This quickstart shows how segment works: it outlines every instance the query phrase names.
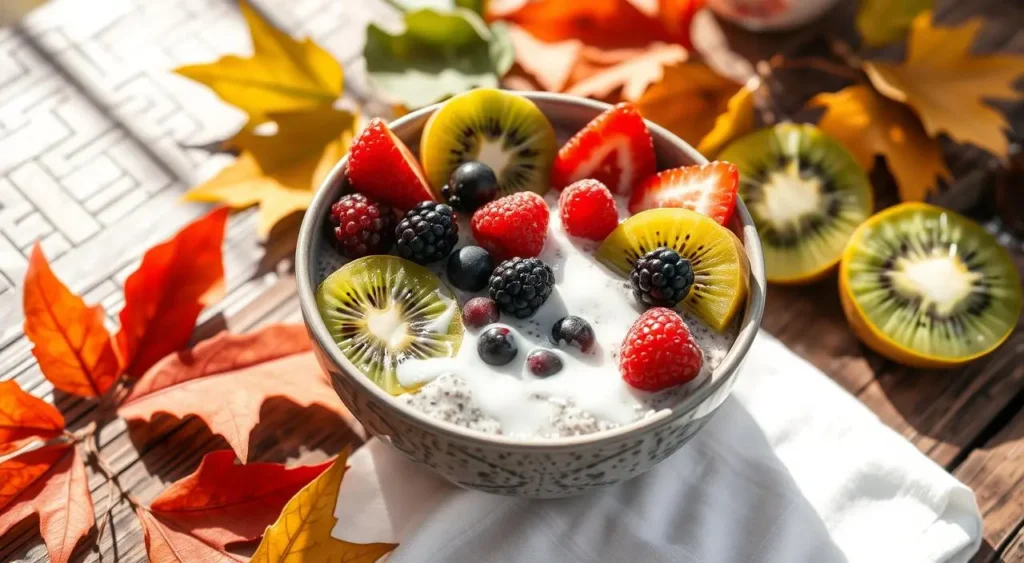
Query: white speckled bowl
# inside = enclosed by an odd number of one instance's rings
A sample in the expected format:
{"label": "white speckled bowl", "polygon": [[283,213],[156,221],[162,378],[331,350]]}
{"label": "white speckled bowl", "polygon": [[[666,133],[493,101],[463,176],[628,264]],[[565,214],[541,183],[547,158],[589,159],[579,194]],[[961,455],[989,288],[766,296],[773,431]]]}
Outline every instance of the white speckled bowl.
{"label": "white speckled bowl", "polygon": [[[524,440],[486,434],[437,420],[399,403],[358,371],[339,351],[317,311],[314,292],[321,280],[341,261],[324,235],[329,206],[344,190],[347,156],[336,165],[316,194],[302,222],[296,254],[296,273],[301,310],[319,361],[344,403],[371,434],[390,444],[408,458],[426,466],[457,485],[486,492],[528,497],[547,498],[574,495],[638,476],[675,452],[703,427],[727,397],[760,324],[764,308],[765,278],[762,251],[750,216],[742,203],[738,203],[735,229],[740,232],[751,266],[750,292],[736,342],[709,380],[671,410],[664,410],[640,422],[612,430],[562,439]],[[610,106],[595,101],[551,93],[524,93],[549,117],[561,143]],[[660,169],[707,162],[695,149],[663,128],[649,122]],[[423,126],[438,104],[411,113],[391,123],[391,129],[416,153]]]}

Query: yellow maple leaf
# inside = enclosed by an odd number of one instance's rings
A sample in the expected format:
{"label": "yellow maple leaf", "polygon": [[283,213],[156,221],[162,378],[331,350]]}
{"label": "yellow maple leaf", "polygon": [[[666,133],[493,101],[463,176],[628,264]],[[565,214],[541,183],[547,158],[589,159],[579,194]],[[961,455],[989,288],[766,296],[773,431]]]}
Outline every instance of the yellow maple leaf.
{"label": "yellow maple leaf", "polygon": [[668,129],[691,144],[697,144],[714,129],[718,116],[728,111],[729,102],[742,86],[720,75],[703,63],[687,62],[665,67],[661,80],[654,83],[634,102],[643,116]]}
{"label": "yellow maple leaf", "polygon": [[750,84],[741,88],[728,100],[726,111],[717,117],[711,130],[700,141],[697,150],[708,158],[713,158],[728,144],[734,140],[754,130],[755,122],[754,91]]}
{"label": "yellow maple leaf", "polygon": [[877,91],[896,101],[908,104],[919,116],[926,132],[932,137],[944,132],[959,142],[971,143],[1000,156],[1007,155],[1008,143],[1004,130],[1009,129],[1006,119],[1000,112],[986,103],[985,99],[1017,100],[1022,95],[1014,89],[1014,81],[1024,74],[1024,55],[1003,54],[971,55],[970,48],[982,24],[980,19],[968,21],[958,27],[945,28],[933,27],[931,12],[925,12],[914,18],[909,35],[906,60],[902,63],[874,61],[866,63],[864,69]]}
{"label": "yellow maple leaf", "polygon": [[330,468],[296,494],[287,504],[276,522],[268,528],[251,559],[251,563],[298,563],[302,562],[331,563],[372,563],[393,550],[398,545],[385,543],[358,544],[335,539],[330,535],[336,523],[334,514],[340,487],[346,468],[348,453],[347,447]]}
{"label": "yellow maple leaf", "polygon": [[860,0],[856,18],[856,27],[865,44],[872,47],[880,47],[899,40],[904,37],[915,16],[926,10],[931,10],[934,5],[934,0]]}
{"label": "yellow maple leaf", "polygon": [[242,151],[238,159],[209,180],[195,187],[184,195],[186,201],[221,203],[236,209],[259,205],[258,235],[266,239],[274,225],[289,215],[307,208],[315,191],[331,168],[338,162],[347,150],[355,131],[355,118],[347,112],[315,107],[312,111],[268,115],[275,120],[277,131],[274,135],[262,136],[246,128],[225,143]]}
{"label": "yellow maple leaf", "polygon": [[264,121],[267,113],[305,109],[331,104],[342,94],[343,74],[341,65],[326,51],[308,38],[300,43],[269,23],[245,1],[240,1],[240,8],[249,28],[253,44],[252,57],[225,56],[212,63],[185,66],[174,69],[177,73],[206,85],[215,91],[224,101],[237,107],[249,115],[250,123],[257,124]]}
{"label": "yellow maple leaf", "polygon": [[917,118],[909,108],[885,98],[866,85],[854,85],[835,93],[820,93],[809,102],[812,106],[827,108],[819,123],[820,128],[843,144],[854,156],[862,167],[868,170],[873,166],[876,154],[884,156],[897,183],[902,201],[924,201],[927,195],[936,188],[938,178],[949,178],[950,174],[944,163],[939,141],[927,135]]}

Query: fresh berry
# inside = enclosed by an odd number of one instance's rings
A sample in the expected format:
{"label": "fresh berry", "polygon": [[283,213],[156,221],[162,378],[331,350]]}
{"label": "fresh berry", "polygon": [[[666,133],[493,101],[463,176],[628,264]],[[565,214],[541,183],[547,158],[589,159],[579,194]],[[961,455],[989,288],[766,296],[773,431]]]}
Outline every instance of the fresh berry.
{"label": "fresh berry", "polygon": [[499,187],[497,178],[493,170],[487,165],[477,161],[467,161],[454,169],[449,178],[449,183],[442,188],[442,194],[452,207],[460,211],[471,212],[494,199],[498,192]]}
{"label": "fresh berry", "polygon": [[392,208],[361,194],[349,194],[342,197],[331,206],[329,218],[332,234],[339,250],[345,257],[353,259],[369,255],[386,253],[394,242],[394,227],[396,219]]}
{"label": "fresh berry", "polygon": [[629,204],[630,213],[635,214],[648,209],[670,207],[679,207],[689,209],[710,217],[720,224],[726,225],[731,218],[734,212],[739,182],[738,169],[731,163],[715,161],[704,165],[687,166],[663,171],[648,178],[632,192]]}
{"label": "fresh berry", "polygon": [[539,255],[546,239],[549,220],[549,209],[543,198],[533,192],[519,192],[488,203],[474,213],[471,222],[473,235],[478,244],[489,251],[494,257],[500,260],[515,257],[533,257]]}
{"label": "fresh berry", "polygon": [[619,357],[619,366],[622,377],[632,387],[646,391],[655,392],[691,381],[699,374],[703,363],[702,354],[682,318],[670,309],[658,307],[648,310],[636,320],[629,330],[621,346]]}
{"label": "fresh berry", "polygon": [[421,264],[435,262],[447,256],[458,242],[458,225],[452,209],[447,204],[425,201],[419,203],[406,213],[395,229],[395,236],[398,254],[402,257]]}
{"label": "fresh berry", "polygon": [[494,271],[489,280],[489,296],[497,302],[502,312],[521,318],[526,318],[534,314],[550,295],[554,285],[554,274],[550,267],[537,258],[517,258],[503,261]]}
{"label": "fresh berry", "polygon": [[550,350],[544,349],[536,349],[528,355],[526,361],[528,369],[534,375],[541,378],[545,378],[561,371],[563,364],[559,356]]}
{"label": "fresh berry", "polygon": [[486,297],[476,297],[468,301],[464,306],[462,310],[462,319],[465,326],[474,329],[479,329],[498,321],[500,317],[500,313],[497,305],[494,300]]}
{"label": "fresh berry", "polygon": [[627,194],[642,181],[655,172],[656,164],[652,138],[640,113],[631,103],[623,102],[596,117],[564,145],[557,154],[552,170],[552,184],[557,190],[585,178],[592,178],[601,181],[615,194]]}
{"label": "fresh berry", "polygon": [[435,199],[429,188],[424,175],[415,157],[402,142],[389,129],[383,120],[376,118],[371,120],[351,145],[346,175],[352,187],[356,191],[403,210],[411,209],[419,202]]}
{"label": "fresh berry", "polygon": [[647,306],[673,307],[685,298],[694,282],[694,273],[690,260],[681,257],[675,250],[664,247],[660,247],[645,254],[636,262],[630,275],[630,280],[635,298]]}
{"label": "fresh berry", "polygon": [[507,364],[513,360],[517,354],[518,350],[514,337],[508,327],[496,326],[488,329],[481,334],[477,344],[477,351],[482,360],[489,365],[498,366]]}
{"label": "fresh berry", "polygon": [[454,287],[466,291],[474,292],[479,291],[486,287],[489,279],[494,270],[495,266],[489,252],[478,246],[465,246],[451,253],[447,261],[446,270],[448,280]]}
{"label": "fresh berry", "polygon": [[618,214],[614,198],[606,186],[599,181],[590,179],[585,179],[573,183],[562,191],[559,198],[559,210],[562,226],[568,234],[597,241],[601,241],[618,226]]}
{"label": "fresh berry", "polygon": [[591,352],[595,342],[595,334],[590,324],[585,320],[577,316],[570,315],[559,320],[552,326],[551,335],[551,341],[557,345],[564,345],[574,347],[585,353]]}

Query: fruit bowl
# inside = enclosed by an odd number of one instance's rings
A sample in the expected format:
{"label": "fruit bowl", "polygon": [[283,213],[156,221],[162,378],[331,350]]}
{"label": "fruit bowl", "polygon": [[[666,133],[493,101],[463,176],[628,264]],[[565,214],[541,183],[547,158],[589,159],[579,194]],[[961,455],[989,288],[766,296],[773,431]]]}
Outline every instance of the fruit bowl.
{"label": "fruit bowl", "polygon": [[[301,311],[317,357],[343,402],[368,431],[409,458],[424,465],[458,486],[492,493],[535,498],[564,497],[603,487],[637,476],[671,455],[704,427],[729,394],[758,329],[764,309],[765,271],[761,248],[751,217],[740,201],[730,228],[739,236],[750,264],[749,292],[734,345],[709,378],[678,404],[633,424],[581,436],[527,440],[479,432],[436,419],[402,404],[361,373],[338,349],[318,311],[315,292],[320,282],[340,264],[340,259],[324,235],[329,207],[346,189],[347,155],[333,168],[314,197],[302,222],[296,252],[296,273]],[[521,94],[533,101],[552,123],[560,143],[565,141],[592,119],[609,108],[607,104],[559,94],[529,92]],[[659,169],[708,162],[695,149],[663,128],[649,122]],[[392,132],[418,154],[422,129],[440,104],[417,110],[389,124]]]}

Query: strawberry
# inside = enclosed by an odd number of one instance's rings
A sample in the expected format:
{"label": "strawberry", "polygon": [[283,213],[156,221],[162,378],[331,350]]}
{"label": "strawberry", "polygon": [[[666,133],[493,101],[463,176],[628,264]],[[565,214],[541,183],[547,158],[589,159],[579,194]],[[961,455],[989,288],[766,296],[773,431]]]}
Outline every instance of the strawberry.
{"label": "strawberry", "polygon": [[563,190],[559,198],[559,212],[563,228],[568,234],[597,241],[603,240],[618,224],[618,214],[614,198],[606,186],[599,181],[591,179],[586,179],[575,182]]}
{"label": "strawberry", "polygon": [[592,178],[600,181],[616,194],[627,194],[640,182],[655,172],[655,157],[652,138],[641,115],[631,103],[623,102],[595,118],[565,144],[558,152],[552,169],[552,184],[557,190],[584,178]]}
{"label": "strawberry", "polygon": [[703,363],[702,353],[696,343],[682,318],[672,309],[656,307],[648,310],[635,321],[629,330],[620,348],[619,361],[620,372],[624,380],[632,387],[649,392],[656,392],[691,381],[699,374]]}
{"label": "strawberry", "polygon": [[488,203],[475,212],[471,220],[472,233],[478,244],[500,260],[516,257],[536,257],[541,251],[545,242],[549,220],[549,209],[543,198],[534,192],[518,192]]}
{"label": "strawberry", "polygon": [[715,161],[707,164],[682,167],[663,171],[649,178],[633,191],[629,203],[629,210],[632,215],[651,208],[678,207],[689,209],[710,217],[720,224],[725,225],[731,218],[735,208],[739,179],[737,167],[731,163]]}
{"label": "strawberry", "polygon": [[347,170],[347,177],[353,189],[378,201],[405,210],[410,209],[422,201],[435,200],[422,171],[415,157],[409,150],[389,129],[381,118],[373,118],[351,145]]}

